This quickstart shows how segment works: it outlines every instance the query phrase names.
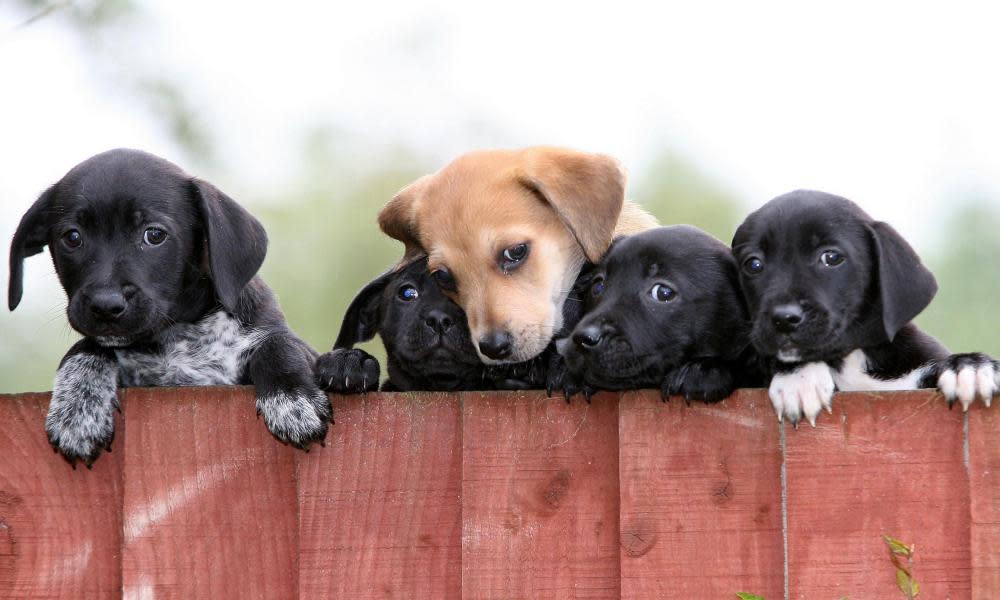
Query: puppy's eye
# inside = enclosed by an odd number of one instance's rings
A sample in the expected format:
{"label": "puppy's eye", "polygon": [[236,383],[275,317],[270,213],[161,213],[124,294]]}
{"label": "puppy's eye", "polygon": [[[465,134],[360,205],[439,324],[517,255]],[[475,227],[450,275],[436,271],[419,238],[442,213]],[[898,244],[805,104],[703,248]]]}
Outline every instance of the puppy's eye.
{"label": "puppy's eye", "polygon": [[760,273],[764,270],[764,265],[762,260],[756,257],[750,257],[743,263],[743,267],[746,272],[751,275],[755,275]]}
{"label": "puppy's eye", "polygon": [[823,252],[820,258],[822,264],[828,267],[835,267],[840,265],[845,262],[846,258],[843,254],[835,250],[828,250]]}
{"label": "puppy's eye", "polygon": [[404,285],[399,288],[398,293],[399,298],[405,301],[409,301],[416,300],[419,296],[419,292],[414,286],[410,285]]}
{"label": "puppy's eye", "polygon": [[156,246],[161,244],[167,239],[167,233],[162,229],[154,227],[150,227],[145,230],[143,234],[143,240],[147,245]]}
{"label": "puppy's eye", "polygon": [[655,284],[650,292],[653,299],[659,302],[668,302],[674,300],[678,294],[673,289],[663,284]]}
{"label": "puppy's eye", "polygon": [[62,236],[63,243],[69,248],[74,249],[80,247],[82,244],[82,236],[79,231],[75,229],[71,229],[64,233]]}
{"label": "puppy's eye", "polygon": [[602,278],[596,278],[592,284],[591,289],[592,295],[596,297],[601,295],[605,289],[605,280]]}
{"label": "puppy's eye", "polygon": [[518,267],[527,257],[531,248],[528,243],[521,243],[504,249],[501,254],[500,265],[504,271],[509,271]]}
{"label": "puppy's eye", "polygon": [[441,289],[449,291],[457,291],[457,285],[453,275],[446,269],[443,268],[432,271],[431,275],[434,280]]}

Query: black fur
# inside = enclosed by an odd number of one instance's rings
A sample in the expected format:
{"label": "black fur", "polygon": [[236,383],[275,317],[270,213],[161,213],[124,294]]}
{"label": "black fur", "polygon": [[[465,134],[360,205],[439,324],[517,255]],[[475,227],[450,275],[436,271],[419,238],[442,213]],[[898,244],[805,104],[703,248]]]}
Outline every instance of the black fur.
{"label": "black fur", "polygon": [[[507,365],[487,366],[481,363],[472,343],[464,311],[444,294],[427,271],[427,262],[425,258],[414,262],[397,271],[390,271],[375,279],[362,289],[349,306],[333,350],[321,356],[316,365],[317,380],[324,389],[340,393],[357,393],[378,389],[379,366],[375,358],[362,350],[353,348],[355,344],[380,336],[386,349],[388,378],[381,388],[386,391],[443,391],[541,388],[545,386],[549,364],[555,353],[550,350],[529,362]],[[579,312],[579,303],[570,299],[563,311],[569,322],[575,322],[574,312]]]}
{"label": "black fur", "polygon": [[[749,340],[749,318],[740,294],[736,266],[727,245],[691,226],[672,226],[650,230],[616,241],[599,265],[593,270],[584,316],[560,348],[573,377],[581,382],[585,394],[589,388],[619,390],[653,386],[661,390],[664,398],[678,393],[688,400],[714,402],[727,397],[737,386],[759,384]],[[655,299],[656,286],[667,286],[673,294],[668,301]]]}
{"label": "black fur", "polygon": [[[309,396],[315,415],[308,426],[294,422],[294,411],[274,403],[262,408],[273,433],[281,440],[305,447],[324,438],[330,415],[329,403],[314,383],[311,366],[316,353],[290,331],[271,291],[255,274],[265,258],[268,239],[261,224],[233,200],[207,182],[195,179],[165,160],[140,151],[120,149],[99,154],[78,165],[42,194],[22,219],[11,244],[10,257],[9,307],[12,311],[22,299],[23,260],[48,246],[60,281],[68,297],[67,313],[71,326],[85,337],[63,360],[91,364],[88,356],[119,360],[124,353],[139,360],[161,348],[166,334],[223,310],[237,321],[239,332],[253,333],[254,347],[245,358],[236,381],[226,383],[254,383],[259,399],[280,394]],[[107,408],[60,391],[58,375],[48,425],[50,440],[72,463],[79,458],[89,464],[96,459],[110,432],[84,433],[87,418],[102,415]],[[117,373],[117,383],[123,386],[135,378],[130,373]],[[284,411],[276,421],[271,410]]]}

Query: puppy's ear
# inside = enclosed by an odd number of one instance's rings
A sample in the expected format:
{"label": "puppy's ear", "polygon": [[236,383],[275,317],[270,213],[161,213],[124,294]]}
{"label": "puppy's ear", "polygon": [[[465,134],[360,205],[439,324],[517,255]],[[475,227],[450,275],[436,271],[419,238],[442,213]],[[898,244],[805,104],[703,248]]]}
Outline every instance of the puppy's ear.
{"label": "puppy's ear", "polygon": [[265,257],[268,243],[266,232],[258,220],[233,200],[211,184],[197,179],[191,179],[193,193],[204,223],[208,252],[208,262],[216,294],[226,310],[232,312],[237,305],[241,292],[258,271]]}
{"label": "puppy's ear", "polygon": [[425,175],[401,190],[383,207],[378,216],[378,222],[380,227],[385,234],[403,243],[405,248],[402,264],[408,264],[424,254],[419,238],[419,233],[416,220],[416,204],[420,202],[433,175]]}
{"label": "puppy's ear", "polygon": [[9,273],[8,302],[9,310],[13,311],[19,305],[23,292],[23,261],[27,257],[40,253],[48,242],[47,237],[52,200],[55,195],[56,185],[53,185],[36,200],[22,218],[12,240],[9,257]]}
{"label": "puppy's ear", "polygon": [[386,288],[396,275],[397,271],[392,270],[380,276],[366,285],[351,302],[345,314],[334,348],[351,348],[354,344],[372,339],[380,329],[382,314],[381,306],[383,294]]}
{"label": "puppy's ear", "polygon": [[625,174],[617,161],[608,156],[551,148],[534,148],[526,151],[524,168],[517,176],[518,181],[550,205],[574,236],[591,262],[598,262],[610,246],[624,202]]}
{"label": "puppy's ear", "polygon": [[868,227],[874,241],[878,282],[882,306],[882,318],[886,333],[890,341],[901,328],[912,320],[931,302],[937,291],[937,284],[933,275],[921,262],[919,257],[913,249],[894,228],[884,222],[872,222]]}

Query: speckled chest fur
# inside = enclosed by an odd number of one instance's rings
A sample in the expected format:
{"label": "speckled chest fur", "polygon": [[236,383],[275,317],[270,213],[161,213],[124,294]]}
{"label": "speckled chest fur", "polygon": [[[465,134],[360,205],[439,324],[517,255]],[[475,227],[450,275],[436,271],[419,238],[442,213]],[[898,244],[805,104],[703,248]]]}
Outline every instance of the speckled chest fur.
{"label": "speckled chest fur", "polygon": [[261,331],[241,325],[234,317],[221,310],[206,316],[197,322],[176,324],[162,332],[152,347],[115,349],[119,365],[119,381],[122,386],[210,385],[238,384],[242,378],[248,355],[264,336]]}

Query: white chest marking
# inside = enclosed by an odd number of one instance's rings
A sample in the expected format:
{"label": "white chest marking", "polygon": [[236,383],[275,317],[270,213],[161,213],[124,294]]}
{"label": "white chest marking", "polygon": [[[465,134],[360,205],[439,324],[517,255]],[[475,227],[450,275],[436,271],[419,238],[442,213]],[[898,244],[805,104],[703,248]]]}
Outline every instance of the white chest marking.
{"label": "white chest marking", "polygon": [[897,379],[881,379],[873,377],[868,373],[868,362],[867,357],[861,349],[856,349],[846,356],[840,369],[833,373],[834,381],[839,391],[878,391],[911,390],[917,389],[918,384],[924,373],[924,368],[918,368]]}
{"label": "white chest marking", "polygon": [[125,386],[207,385],[226,385],[238,383],[242,376],[246,362],[251,350],[260,342],[264,335],[261,331],[242,326],[235,318],[222,310],[208,315],[198,322],[177,324],[163,331],[158,337],[159,346],[152,350],[123,348],[115,350],[119,363],[121,384]]}

